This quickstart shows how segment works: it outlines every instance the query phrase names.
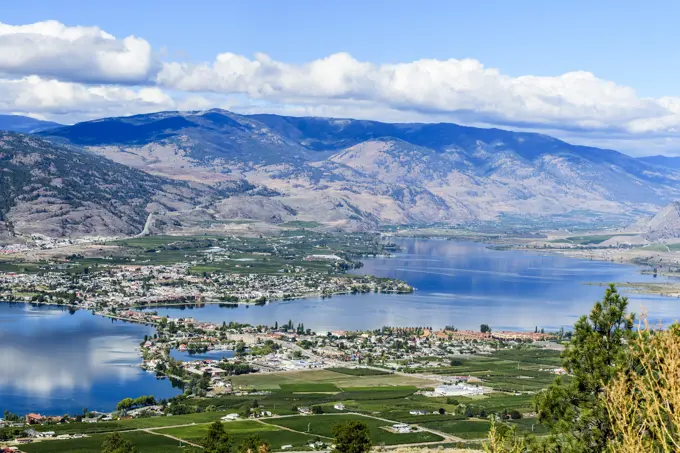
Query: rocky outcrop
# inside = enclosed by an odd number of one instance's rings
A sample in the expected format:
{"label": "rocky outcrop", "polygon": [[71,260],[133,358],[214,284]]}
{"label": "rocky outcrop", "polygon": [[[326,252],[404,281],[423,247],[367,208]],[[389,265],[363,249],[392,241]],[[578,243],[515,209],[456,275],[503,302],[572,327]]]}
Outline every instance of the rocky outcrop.
{"label": "rocky outcrop", "polygon": [[645,239],[651,242],[656,242],[676,239],[680,239],[680,202],[676,201],[669,204],[662,209],[646,223],[642,227]]}

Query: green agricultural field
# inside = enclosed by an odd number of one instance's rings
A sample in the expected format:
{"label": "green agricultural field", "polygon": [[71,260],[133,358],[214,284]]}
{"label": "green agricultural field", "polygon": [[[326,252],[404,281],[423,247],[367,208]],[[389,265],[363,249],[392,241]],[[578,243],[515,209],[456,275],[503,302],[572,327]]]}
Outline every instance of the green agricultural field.
{"label": "green agricultural field", "polygon": [[337,368],[327,368],[328,371],[355,376],[378,376],[391,374],[390,372],[368,368],[351,368],[339,367]]}
{"label": "green agricultural field", "polygon": [[344,390],[355,387],[413,386],[418,387],[431,387],[435,385],[434,381],[421,378],[417,376],[390,375],[368,376],[353,376],[326,370],[311,370],[306,371],[244,375],[231,377],[234,385],[262,389],[279,389],[281,384],[294,384],[325,383],[332,384]]}
{"label": "green agricultural field", "polygon": [[553,369],[560,367],[559,352],[550,350],[528,347],[524,348],[499,350],[488,356],[457,360],[458,365],[435,368],[414,369],[416,373],[421,373],[452,375],[467,375],[479,378],[485,386],[491,387],[496,390],[509,392],[536,391],[543,389],[553,381],[555,377],[552,373]]}
{"label": "green agricultural field", "polygon": [[[297,448],[304,447],[309,441],[314,440],[314,437],[304,434],[289,431],[276,426],[252,421],[236,421],[224,423],[225,431],[232,436],[235,444],[238,445],[247,435],[257,435],[264,440],[270,443],[273,449],[280,450],[283,445],[292,445]],[[175,428],[158,429],[156,433],[169,435],[194,443],[201,444],[209,429],[208,424]]]}
{"label": "green agricultural field", "polygon": [[335,396],[339,399],[360,401],[363,400],[387,400],[402,399],[408,397],[416,392],[418,389],[412,386],[397,386],[393,387],[372,387],[364,388],[360,387],[350,388]]}
{"label": "green agricultural field", "polygon": [[372,441],[376,445],[384,444],[387,445],[395,445],[411,443],[430,442],[438,442],[444,438],[428,432],[419,432],[404,434],[397,434],[388,431],[382,428],[391,426],[392,423],[363,416],[347,414],[337,415],[327,414],[329,415],[311,416],[302,416],[273,419],[266,420],[269,423],[318,436],[332,438],[332,429],[334,425],[345,423],[351,420],[358,420],[364,423],[369,427]]}
{"label": "green agricultural field", "polygon": [[[27,453],[97,453],[101,452],[101,445],[104,439],[105,435],[95,435],[93,436],[80,439],[58,440],[49,440],[26,445],[21,447],[21,450]],[[177,453],[186,451],[186,448],[180,448],[178,441],[167,437],[144,432],[132,432],[130,433],[122,433],[123,438],[133,443],[137,448],[140,453]]]}
{"label": "green agricultural field", "polygon": [[604,234],[600,235],[587,235],[567,237],[563,241],[575,244],[584,245],[597,245],[602,243],[614,237],[629,236],[635,236],[635,234]]}
{"label": "green agricultural field", "polygon": [[450,421],[440,421],[423,423],[422,425],[427,428],[439,431],[459,437],[463,439],[477,439],[486,437],[490,427],[490,422],[485,420],[452,420]]}
{"label": "green agricultural field", "polygon": [[88,434],[130,430],[161,427],[195,423],[199,424],[212,422],[218,420],[230,412],[203,412],[203,413],[169,416],[143,418],[95,423],[73,423],[54,425],[43,425],[35,427],[39,431],[53,431],[57,434]]}
{"label": "green agricultural field", "polygon": [[315,228],[321,226],[322,226],[322,224],[318,222],[314,221],[302,221],[296,220],[294,221],[289,221],[282,224],[280,226],[284,227],[295,228]]}
{"label": "green agricultural field", "polygon": [[337,393],[341,390],[335,385],[331,383],[301,383],[299,384],[280,384],[279,386],[282,390],[286,392],[299,393]]}

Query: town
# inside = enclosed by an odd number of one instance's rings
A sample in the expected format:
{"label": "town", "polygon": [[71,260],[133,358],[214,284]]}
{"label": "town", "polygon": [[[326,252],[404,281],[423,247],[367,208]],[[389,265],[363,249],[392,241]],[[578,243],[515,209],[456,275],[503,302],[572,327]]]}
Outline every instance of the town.
{"label": "town", "polygon": [[183,303],[241,303],[260,304],[274,300],[287,300],[315,296],[326,296],[374,292],[409,293],[414,289],[405,282],[365,275],[347,274],[347,270],[362,266],[355,258],[367,254],[389,253],[374,235],[323,235],[306,233],[288,237],[246,238],[224,237],[184,237],[140,238],[96,243],[91,240],[82,242],[52,241],[37,237],[30,249],[9,245],[0,266],[8,271],[0,273],[0,300],[67,305],[72,307],[98,310]]}
{"label": "town", "polygon": [[360,268],[362,256],[388,256],[398,249],[377,234],[324,233],[299,231],[272,237],[175,236],[53,241],[39,236],[26,244],[5,246],[0,263],[0,301],[61,305],[75,312],[80,309],[121,322],[151,325],[155,333],[139,339],[140,368],[179,389],[177,396],[165,400],[132,392],[110,412],[83,411],[77,414],[5,413],[0,425],[0,439],[13,451],[39,451],[44,442],[56,442],[61,451],[88,442],[101,443],[101,433],[143,428],[142,434],[197,446],[191,430],[204,430],[214,420],[230,423],[230,432],[250,432],[264,423],[274,450],[328,450],[330,420],[362,420],[377,429],[376,436],[388,445],[459,443],[482,438],[487,432],[489,414],[522,430],[534,429],[535,414],[530,401],[562,370],[558,355],[570,332],[497,332],[484,323],[479,330],[462,330],[455,327],[384,327],[361,331],[318,331],[305,326],[303,320],[281,320],[273,325],[252,325],[235,322],[211,323],[188,317],[160,316],[155,307],[250,304],[275,304],[277,300],[365,293],[410,293],[416,289],[404,282],[350,271]]}

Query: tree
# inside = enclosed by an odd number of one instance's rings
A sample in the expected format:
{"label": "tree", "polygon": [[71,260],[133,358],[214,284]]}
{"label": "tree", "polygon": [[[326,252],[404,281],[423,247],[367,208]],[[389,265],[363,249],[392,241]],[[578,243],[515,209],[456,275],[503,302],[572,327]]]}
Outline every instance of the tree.
{"label": "tree", "polygon": [[322,407],[320,406],[313,406],[311,409],[313,414],[318,415],[323,414],[324,412]]}
{"label": "tree", "polygon": [[444,408],[440,408],[438,411],[440,415],[442,415],[446,414],[446,410]]}
{"label": "tree", "polygon": [[522,418],[522,414],[517,410],[515,409],[513,409],[508,412],[509,417],[513,420],[517,420]]}
{"label": "tree", "polygon": [[651,330],[647,324],[634,335],[630,342],[630,368],[621,371],[607,387],[604,399],[612,428],[616,435],[610,443],[610,451],[624,453],[668,453],[680,451],[680,372],[680,324],[676,323],[664,331]]}
{"label": "tree", "polygon": [[596,302],[589,316],[582,316],[575,325],[572,341],[562,354],[562,365],[569,374],[573,376],[567,384],[559,378],[537,397],[535,402],[539,421],[552,429],[553,437],[552,441],[560,451],[580,453],[597,453],[606,451],[607,443],[614,437],[603,398],[604,388],[616,375],[626,361],[626,340],[631,337],[635,316],[626,314],[628,301],[618,293],[614,285],[609,286],[602,301]]}
{"label": "tree", "polygon": [[515,434],[515,427],[509,429],[502,425],[497,425],[494,419],[492,419],[489,433],[488,434],[487,441],[483,444],[483,448],[486,453],[523,453],[527,452],[527,443],[525,439],[517,437]]}
{"label": "tree", "polygon": [[137,453],[137,450],[132,443],[122,438],[121,434],[116,432],[111,434],[107,435],[102,443],[101,449],[101,453]]}
{"label": "tree", "polygon": [[126,398],[122,400],[117,404],[116,409],[119,411],[127,410],[131,408],[134,404],[134,400],[131,398]]}
{"label": "tree", "polygon": [[369,430],[366,424],[355,420],[343,424],[335,425],[331,431],[335,439],[334,441],[336,446],[335,451],[339,453],[365,453],[371,450],[372,445]]}
{"label": "tree", "polygon": [[481,324],[480,328],[480,332],[483,333],[491,333],[491,328],[486,324]]}
{"label": "tree", "polygon": [[259,436],[255,435],[250,435],[245,437],[238,447],[238,453],[267,453],[271,452],[271,447],[269,443],[262,440]]}
{"label": "tree", "polygon": [[203,442],[204,447],[203,451],[206,453],[231,453],[233,442],[231,436],[225,432],[223,424],[219,421],[215,421],[210,427],[208,433]]}

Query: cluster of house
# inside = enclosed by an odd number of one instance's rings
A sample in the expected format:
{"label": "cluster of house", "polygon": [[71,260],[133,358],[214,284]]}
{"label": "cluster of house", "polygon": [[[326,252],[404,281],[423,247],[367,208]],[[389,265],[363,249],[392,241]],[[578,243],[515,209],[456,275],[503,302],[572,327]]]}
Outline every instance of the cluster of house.
{"label": "cluster of house", "polygon": [[120,265],[108,267],[108,272],[90,273],[78,276],[76,300],[61,300],[65,294],[73,293],[73,276],[54,271],[37,274],[10,273],[0,274],[0,282],[5,290],[0,295],[10,300],[23,300],[30,301],[30,297],[16,294],[42,294],[44,301],[56,303],[76,302],[84,308],[99,307],[127,307],[135,305],[155,305],[174,302],[184,302],[188,303],[205,302],[235,301],[244,303],[283,299],[291,299],[319,295],[358,292],[380,292],[391,291],[408,292],[412,289],[403,282],[376,279],[370,276],[351,278],[319,272],[269,274],[247,273],[219,274],[207,276],[191,274],[190,269],[194,263],[189,261],[170,265]]}
{"label": "cluster of house", "polygon": [[527,341],[544,341],[556,338],[553,334],[545,333],[514,331],[483,332],[468,330],[441,330],[433,333],[436,337],[443,340],[448,339],[470,341],[474,340],[481,341],[493,341],[493,340],[522,342]]}

